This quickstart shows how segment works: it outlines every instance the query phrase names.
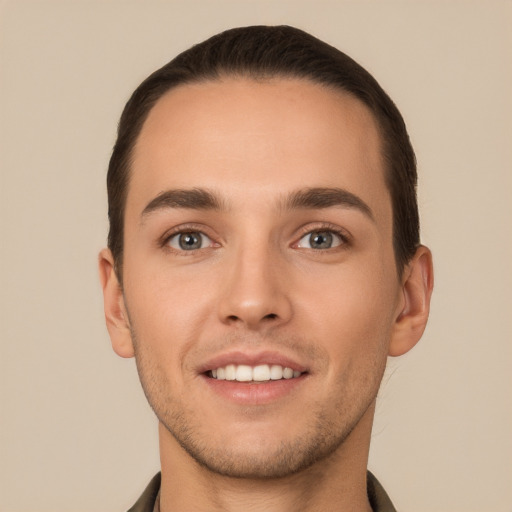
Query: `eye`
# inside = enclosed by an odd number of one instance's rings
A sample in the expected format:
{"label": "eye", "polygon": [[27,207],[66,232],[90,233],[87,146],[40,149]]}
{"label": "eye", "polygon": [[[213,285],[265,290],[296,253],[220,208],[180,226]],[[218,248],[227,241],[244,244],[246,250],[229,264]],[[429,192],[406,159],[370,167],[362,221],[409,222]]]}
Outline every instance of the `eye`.
{"label": "eye", "polygon": [[212,246],[213,243],[211,239],[203,233],[196,231],[191,231],[189,232],[181,232],[172,236],[168,239],[167,243],[171,248],[182,251],[191,251]]}
{"label": "eye", "polygon": [[343,236],[330,230],[317,230],[308,233],[299,240],[296,247],[320,250],[324,250],[333,248],[341,245],[346,242]]}

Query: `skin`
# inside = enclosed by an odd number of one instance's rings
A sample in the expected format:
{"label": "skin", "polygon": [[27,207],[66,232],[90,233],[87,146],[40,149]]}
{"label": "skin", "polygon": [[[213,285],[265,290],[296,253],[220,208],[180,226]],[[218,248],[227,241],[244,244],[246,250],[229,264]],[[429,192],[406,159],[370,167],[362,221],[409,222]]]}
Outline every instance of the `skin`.
{"label": "skin", "polygon": [[[181,86],[165,94],[151,111],[136,144],[126,207],[122,288],[114,272],[112,255],[105,249],[100,255],[100,275],[104,291],[106,319],[114,350],[123,357],[135,357],[145,394],[158,417],[162,468],[161,510],[316,510],[331,510],[370,511],[366,490],[366,468],[376,396],[388,356],[406,353],[420,338],[427,321],[432,283],[432,263],[429,249],[420,247],[401,277],[397,275],[392,243],[392,211],[380,153],[380,135],[371,113],[355,98],[306,81],[285,79],[262,81],[226,78],[220,81]],[[289,359],[303,371],[301,378],[269,400],[261,384],[249,399],[243,394],[252,384],[241,384],[220,394],[205,374],[214,359],[235,353],[235,357],[260,357],[263,352]],[[361,202],[356,205],[343,202],[320,208],[310,200],[298,205],[289,199],[314,188],[324,198],[325,190],[346,191]],[[182,203],[155,201],[164,191],[204,189],[217,201],[215,208]],[[202,247],[188,252],[179,246],[179,233],[192,232],[202,239]],[[312,235],[332,234],[332,247],[316,247]]]}

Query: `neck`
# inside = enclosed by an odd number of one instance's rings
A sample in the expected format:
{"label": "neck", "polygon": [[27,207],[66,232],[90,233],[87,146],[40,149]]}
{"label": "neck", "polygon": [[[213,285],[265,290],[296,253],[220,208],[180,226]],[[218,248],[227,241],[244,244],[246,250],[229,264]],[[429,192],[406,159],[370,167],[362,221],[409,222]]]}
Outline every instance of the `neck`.
{"label": "neck", "polygon": [[250,479],[226,477],[201,466],[185,452],[163,425],[159,424],[161,462],[162,466],[162,481],[160,493],[160,512],[170,512],[176,510],[204,512],[232,512],[242,510],[249,512],[271,511],[276,512],[305,512],[310,511],[371,512],[366,489],[366,472],[374,407],[374,403],[338,449],[329,456],[296,474],[274,479]]}

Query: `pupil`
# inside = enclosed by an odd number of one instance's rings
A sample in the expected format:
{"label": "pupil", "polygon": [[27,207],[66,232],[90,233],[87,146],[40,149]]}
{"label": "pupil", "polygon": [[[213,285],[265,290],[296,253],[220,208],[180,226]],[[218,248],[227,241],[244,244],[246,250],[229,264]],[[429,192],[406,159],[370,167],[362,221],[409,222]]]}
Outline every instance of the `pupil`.
{"label": "pupil", "polygon": [[180,247],[185,250],[196,249],[201,248],[201,241],[199,236],[193,233],[187,233],[180,235],[179,242]]}
{"label": "pupil", "polygon": [[316,248],[330,248],[332,244],[332,234],[328,232],[318,232],[311,235],[310,242],[311,247]]}

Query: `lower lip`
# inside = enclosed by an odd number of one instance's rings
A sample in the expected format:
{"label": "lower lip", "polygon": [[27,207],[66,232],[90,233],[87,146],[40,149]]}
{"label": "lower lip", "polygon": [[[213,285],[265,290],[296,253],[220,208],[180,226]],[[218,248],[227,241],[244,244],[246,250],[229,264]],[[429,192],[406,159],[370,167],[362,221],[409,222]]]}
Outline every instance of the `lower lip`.
{"label": "lower lip", "polygon": [[303,384],[308,375],[304,374],[299,377],[290,379],[284,379],[259,383],[255,382],[240,382],[236,381],[220,380],[203,375],[203,379],[212,391],[217,395],[232,402],[242,405],[264,405],[278,400],[294,392]]}

